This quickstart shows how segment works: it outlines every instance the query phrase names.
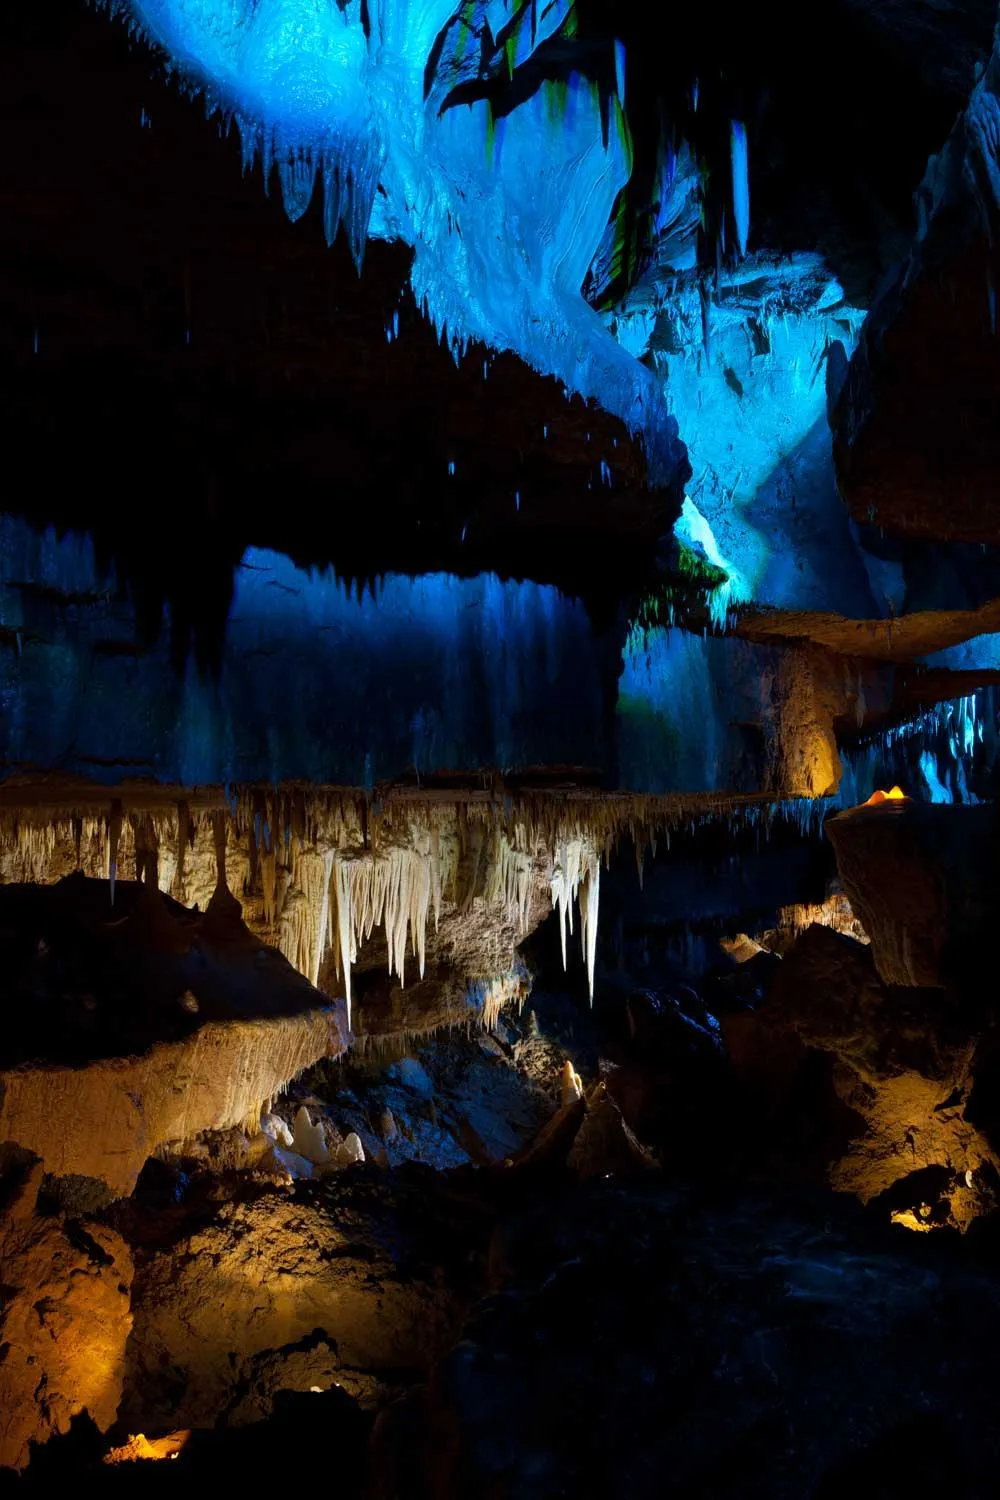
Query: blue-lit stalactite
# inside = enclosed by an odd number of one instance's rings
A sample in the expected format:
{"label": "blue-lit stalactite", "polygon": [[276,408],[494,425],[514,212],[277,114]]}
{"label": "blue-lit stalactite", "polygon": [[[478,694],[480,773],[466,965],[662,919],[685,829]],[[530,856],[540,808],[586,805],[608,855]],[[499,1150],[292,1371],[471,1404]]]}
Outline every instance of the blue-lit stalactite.
{"label": "blue-lit stalactite", "polygon": [[745,125],[738,120],[731,123],[731,166],[733,189],[733,218],[740,254],[745,256],[749,231],[750,203],[747,135]]}
{"label": "blue-lit stalactite", "polygon": [[[360,786],[415,774],[531,771],[556,766],[606,772],[616,763],[615,787],[634,793],[767,796],[778,785],[781,721],[766,688],[780,673],[781,648],[663,628],[631,632],[622,652],[616,704],[608,698],[607,641],[596,637],[584,607],[550,587],[434,574],[416,580],[389,574],[373,594],[324,574],[309,574],[278,554],[250,549],[237,573],[218,680],[202,677],[193,658],[179,677],[171,664],[166,632],[153,646],[138,645],[133,608],[98,569],[88,538],[35,531],[6,516],[0,520],[0,760],[4,773],[55,770],[112,784],[134,776],[183,785],[300,780]],[[840,807],[864,802],[875,788],[897,784],[918,800],[968,802],[992,797],[1000,747],[998,689],[987,688],[929,709],[907,724],[841,749]],[[747,809],[739,817],[789,818],[813,827],[829,803],[817,797]]]}
{"label": "blue-lit stalactite", "polygon": [[[916,800],[948,804],[968,804],[995,799],[1000,758],[1000,689],[988,685],[971,693],[934,705],[902,726],[868,737],[842,756],[845,771],[838,797],[842,807],[864,802],[876,788],[887,789],[895,784]],[[924,657],[922,665],[932,669],[960,672],[1000,670],[1000,634],[984,634]]]}
{"label": "blue-lit stalactite", "polygon": [[[623,347],[654,361],[666,400],[686,444],[692,471],[675,535],[728,575],[712,605],[720,624],[732,608],[753,606],[838,613],[854,618],[885,618],[899,601],[885,597],[883,569],[863,551],[836,486],[828,412],[854,346],[863,314],[846,303],[843,291],[816,254],[799,254],[780,262],[757,256],[722,274],[714,287],[692,270],[694,225],[686,213],[697,180],[692,170],[675,177],[673,219],[679,230],[664,241],[662,262],[607,319]],[[734,193],[742,194],[740,139],[734,126]]]}
{"label": "blue-lit stalactite", "polygon": [[433,771],[518,770],[556,765],[601,765],[604,712],[599,648],[584,607],[550,587],[480,578],[386,576],[374,597],[327,574],[309,574],[278,554],[250,548],[238,569],[218,680],[203,678],[192,658],[182,677],[171,668],[167,639],[140,650],[132,607],[98,571],[88,538],[33,533],[23,522],[0,518],[0,758],[7,772],[34,767],[115,783],[133,775],[186,786],[242,781],[304,780],[356,786]]}
{"label": "blue-lit stalactite", "polygon": [[[378,782],[440,773],[533,772],[560,766],[595,773],[629,793],[769,796],[779,724],[760,686],[778,671],[779,648],[660,629],[631,633],[621,656],[614,637],[596,634],[584,607],[549,586],[437,574],[415,579],[389,574],[371,593],[324,573],[308,573],[277,553],[249,548],[238,567],[218,677],[203,677],[193,657],[179,676],[170,659],[167,629],[152,643],[139,642],[131,603],[99,569],[87,537],[38,532],[9,516],[0,519],[0,764],[5,775],[49,770],[112,784],[135,777],[176,785],[301,781],[373,788]],[[815,820],[818,804],[792,802],[748,809],[740,816]]]}
{"label": "blue-lit stalactite", "polygon": [[936,705],[906,724],[866,738],[852,749],[841,752],[844,771],[838,794],[839,805],[846,808],[866,801],[876,789],[886,790],[896,784],[916,801],[955,804],[968,804],[995,798],[996,776],[1000,761],[1000,695],[995,688],[987,687],[962,697]]}
{"label": "blue-lit stalactite", "polygon": [[485,79],[511,77],[551,38],[571,39],[576,25],[571,0],[468,0],[344,0],[108,0],[109,5],[163,50],[182,82],[240,131],[246,168],[259,160],[267,184],[276,173],[288,214],[299,219],[318,193],[329,238],[343,225],[359,263],[368,237],[403,241],[413,247],[412,286],[418,301],[457,356],[474,340],[509,351],[620,417],[647,440],[651,474],[667,481],[675,477],[684,455],[655,378],[611,337],[600,316],[584,301],[580,290],[631,168],[631,146],[623,109],[625,58],[616,50],[610,89],[577,72],[538,85],[500,112],[489,98],[461,93]]}

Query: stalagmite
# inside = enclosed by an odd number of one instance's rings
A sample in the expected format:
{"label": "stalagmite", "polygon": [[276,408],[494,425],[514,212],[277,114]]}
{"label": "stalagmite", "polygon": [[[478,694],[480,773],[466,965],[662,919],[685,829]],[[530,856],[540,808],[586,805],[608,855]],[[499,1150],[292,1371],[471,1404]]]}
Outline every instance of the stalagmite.
{"label": "stalagmite", "polygon": [[330,1154],[321,1124],[313,1122],[305,1106],[301,1106],[295,1116],[292,1150],[314,1165],[322,1165],[329,1161]]}
{"label": "stalagmite", "polygon": [[337,1147],[334,1157],[335,1163],[339,1166],[347,1166],[365,1162],[365,1155],[362,1143],[357,1133],[352,1131],[346,1137],[342,1144]]}
{"label": "stalagmite", "polygon": [[561,1104],[565,1106],[583,1097],[583,1089],[581,1077],[574,1067],[571,1060],[567,1058],[564,1062],[560,1078],[561,1092]]}

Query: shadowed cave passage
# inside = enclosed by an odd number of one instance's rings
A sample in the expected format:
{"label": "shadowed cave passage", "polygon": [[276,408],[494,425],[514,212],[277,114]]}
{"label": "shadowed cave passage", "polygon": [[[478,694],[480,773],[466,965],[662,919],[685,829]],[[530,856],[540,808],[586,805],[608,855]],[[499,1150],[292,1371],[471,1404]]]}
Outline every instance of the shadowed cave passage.
{"label": "shadowed cave passage", "polygon": [[993,0],[824,0],[808,17],[820,49],[779,6],[650,9],[592,1],[48,0],[0,18],[0,116],[16,143],[0,191],[0,425],[8,476],[0,528],[0,1490],[23,1496],[80,1486],[134,1493],[325,1486],[357,1500],[550,1500],[557,1495],[740,1500],[995,1493],[1000,1107],[994,968],[1000,589],[994,518],[995,232],[1000,194],[1000,79]]}

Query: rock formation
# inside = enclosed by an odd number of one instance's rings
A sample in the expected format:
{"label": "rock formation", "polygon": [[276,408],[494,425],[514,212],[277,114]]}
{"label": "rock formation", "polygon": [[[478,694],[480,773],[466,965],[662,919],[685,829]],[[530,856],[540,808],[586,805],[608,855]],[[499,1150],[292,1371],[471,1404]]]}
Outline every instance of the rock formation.
{"label": "rock formation", "polygon": [[822,45],[796,48],[781,6],[610,7],[601,0],[104,0],[47,0],[0,13],[0,115],[10,142],[0,218],[0,431],[8,478],[0,529],[0,1466],[20,1493],[330,1489],[347,1500],[547,1500],[555,1494],[832,1500],[846,1493],[992,1495],[999,1459],[992,1367],[1000,1318],[1000,1029],[993,991],[1000,770],[1000,513],[995,496],[1000,64],[995,0],[816,0],[808,18]]}
{"label": "rock formation", "polygon": [[841,877],[852,907],[871,939],[873,958],[885,984],[915,987],[943,987],[962,976],[974,977],[992,950],[988,918],[996,898],[994,813],[991,807],[953,808],[926,806],[906,799],[857,808],[830,819],[825,827],[835,851]]}
{"label": "rock formation", "polygon": [[105,1225],[36,1211],[44,1167],[36,1162],[8,1194],[0,1213],[0,1248],[4,1285],[0,1324],[0,1467],[24,1468],[29,1462],[31,1443],[44,1444],[54,1435],[67,1433],[72,1419],[85,1412],[103,1433],[117,1416],[125,1369],[125,1352],[133,1321],[131,1307],[132,1257],[123,1239]]}
{"label": "rock formation", "polygon": [[220,887],[203,915],[193,915],[150,887],[117,883],[117,909],[110,906],[108,885],[74,876],[53,887],[5,887],[0,895],[7,920],[22,923],[17,941],[8,943],[15,1004],[26,1010],[8,1036],[0,1082],[0,1131],[3,1139],[40,1158],[54,1178],[97,1180],[114,1196],[130,1193],[146,1159],[168,1144],[259,1120],[263,1104],[310,1064],[342,1052],[347,1044],[344,1013],[246,930],[236,901]]}
{"label": "rock formation", "polygon": [[784,1129],[800,1143],[788,1153],[792,1172],[824,1173],[835,1188],[856,1194],[864,1202],[889,1194],[898,1212],[930,1202],[928,1213],[964,1228],[994,1200],[999,1162],[995,1145],[969,1116],[977,1048],[987,1022],[979,1005],[967,1000],[963,1008],[937,990],[890,988],[881,983],[870,948],[827,927],[812,925],[803,932],[777,968],[767,1003],[757,1012],[723,1018],[725,1037],[736,1071],[751,1085],[771,1121],[764,1134]]}

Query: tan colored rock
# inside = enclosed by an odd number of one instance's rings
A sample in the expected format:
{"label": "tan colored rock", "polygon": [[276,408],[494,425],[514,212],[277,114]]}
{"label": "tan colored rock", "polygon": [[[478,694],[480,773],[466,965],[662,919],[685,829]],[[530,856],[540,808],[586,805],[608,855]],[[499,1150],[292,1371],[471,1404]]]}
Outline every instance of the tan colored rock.
{"label": "tan colored rock", "polygon": [[836,792],[842,771],[834,727],[835,721],[847,709],[847,692],[843,663],[817,647],[805,645],[782,653],[776,684],[776,714],[781,762],[779,780],[783,796],[814,798],[828,796]]}
{"label": "tan colored rock", "polygon": [[[972,1175],[986,1167],[991,1175],[1000,1163],[987,1137],[966,1119],[977,1041],[973,1028],[958,1026],[955,1012],[938,992],[885,988],[876,972],[871,949],[823,925],[808,928],[779,965],[768,1002],[759,1012],[724,1018],[723,1027],[735,1071],[780,1111],[781,1098],[800,1088],[811,1053],[827,1055],[834,1100],[816,1096],[817,1125],[830,1115],[826,1139],[833,1144],[824,1165],[829,1183],[868,1202],[914,1173],[933,1166],[951,1175],[952,1220],[964,1227],[983,1206],[971,1188]],[[843,1118],[849,1110],[856,1124],[850,1140],[843,1140]],[[841,1119],[832,1118],[832,1104],[837,1103]]]}
{"label": "tan colored rock", "polygon": [[35,1205],[44,1170],[38,1163],[0,1216],[0,1265],[4,1292],[0,1304],[0,1466],[23,1468],[29,1461],[31,1443],[44,1443],[53,1435],[65,1433],[74,1417],[86,1411],[101,1431],[109,1428],[117,1415],[125,1366],[125,1348],[132,1324],[129,1301],[133,1270],[130,1252],[118,1234],[94,1222],[68,1224],[57,1215],[38,1216]]}
{"label": "tan colored rock", "polygon": [[332,1008],[294,1017],[206,1024],[183,1041],[157,1044],[141,1057],[104,1059],[79,1067],[29,1066],[0,1073],[0,1139],[15,1143],[43,1159],[47,1172],[60,1177],[79,1176],[100,1179],[116,1197],[130,1194],[145,1161],[167,1143],[188,1141],[205,1130],[225,1130],[259,1118],[261,1103],[308,1066],[343,1049],[335,1012]]}
{"label": "tan colored rock", "polygon": [[567,1165],[583,1180],[593,1177],[628,1175],[653,1168],[657,1165],[654,1157],[640,1142],[626,1122],[616,1101],[610,1096],[604,1083],[599,1081],[586,1096],[586,1110],[567,1158]]}
{"label": "tan colored rock", "polygon": [[723,939],[720,946],[739,962],[745,962],[756,955],[740,945],[740,939],[744,944],[752,943],[756,952],[766,951],[781,956],[788,952],[803,932],[813,925],[827,927],[865,945],[870,941],[862,924],[855,914],[847,896],[841,892],[835,892],[820,903],[801,903],[780,908],[778,912],[778,927],[759,932],[755,940],[740,934],[733,940]]}
{"label": "tan colored rock", "polygon": [[743,964],[750,961],[766,950],[762,943],[744,933],[740,932],[731,937],[721,937],[718,943],[723,953],[737,964]]}
{"label": "tan colored rock", "polygon": [[852,619],[829,612],[805,611],[760,611],[749,609],[739,617],[735,633],[753,641],[808,641],[835,653],[872,662],[908,662],[971,639],[981,634],[1000,630],[1000,599],[995,599],[976,609],[917,611],[891,619]]}
{"label": "tan colored rock", "polygon": [[191,1436],[190,1430],[182,1429],[151,1440],[142,1433],[130,1435],[127,1443],[111,1449],[104,1457],[104,1464],[117,1465],[123,1463],[171,1460],[176,1459],[183,1450]]}
{"label": "tan colored rock", "polygon": [[867,945],[869,940],[863,926],[855,914],[848,897],[842,892],[833,892],[822,903],[802,903],[781,908],[778,914],[779,926],[790,930],[797,935],[812,925],[824,926]]}
{"label": "tan colored rock", "polygon": [[995,813],[991,806],[938,806],[915,803],[906,798],[866,804],[829,819],[823,827],[835,850],[839,872],[852,908],[870,938],[877,971],[886,985],[942,987],[960,971],[974,968],[970,961],[974,951],[988,952],[992,944],[990,912],[996,901]]}
{"label": "tan colored rock", "polygon": [[[338,1383],[363,1402],[372,1403],[398,1380],[426,1367],[456,1333],[463,1307],[443,1272],[423,1269],[419,1254],[412,1260],[413,1230],[380,1195],[390,1191],[380,1180],[358,1206],[324,1207],[326,1188],[270,1192],[246,1203],[226,1205],[210,1223],[150,1259],[139,1271],[133,1298],[135,1329],[129,1348],[129,1370],[122,1416],[130,1427],[151,1430],[168,1425],[209,1427],[223,1414],[243,1410],[247,1385],[255,1388],[255,1415],[264,1414],[266,1393],[261,1384],[269,1370],[270,1390]],[[399,1245],[409,1264],[400,1271],[390,1246]],[[411,1205],[413,1213],[427,1218],[426,1198]]]}
{"label": "tan colored rock", "polygon": [[[346,1050],[344,1005],[329,1002],[277,953],[254,937],[243,923],[238,903],[220,882],[204,913],[191,913],[150,886],[119,883],[117,914],[106,904],[108,885],[75,876],[53,887],[7,888],[11,911],[37,923],[37,932],[79,931],[82,956],[89,940],[102,956],[96,982],[107,982],[107,1023],[83,1039],[67,1038],[59,1027],[34,1024],[22,1038],[25,1062],[16,1058],[0,1072],[0,1141],[14,1144],[40,1158],[53,1176],[96,1178],[115,1196],[130,1193],[146,1159],[167,1145],[190,1141],[204,1131],[258,1130],[262,1105],[309,1065]],[[41,964],[37,1003],[50,1006],[59,989],[59,972]],[[163,999],[192,991],[198,998],[197,1018],[185,1007],[176,1006],[177,1022],[163,1008]],[[136,1055],[112,1055],[122,1033],[136,1047]],[[163,1028],[172,1026],[175,1035],[166,1041]]]}
{"label": "tan colored rock", "polygon": [[[187,907],[211,908],[228,891],[255,942],[275,947],[313,986],[348,1000],[354,1033],[381,1045],[479,1021],[489,1025],[502,1006],[525,999],[529,986],[514,950],[553,909],[559,850],[576,851],[578,870],[564,896],[580,903],[581,924],[597,901],[593,877],[606,836],[644,816],[646,804],[628,801],[504,805],[492,800],[404,798],[386,804],[377,818],[360,794],[249,791],[235,815],[220,798],[196,805],[149,787],[95,806],[93,788],[78,789],[82,802],[47,808],[18,804],[12,788],[0,803],[0,880],[51,884],[77,871],[105,881],[113,867],[118,887],[143,877]],[[274,833],[270,846],[257,845],[258,831],[266,826]],[[177,1000],[189,1013],[198,1014],[181,992]]]}

